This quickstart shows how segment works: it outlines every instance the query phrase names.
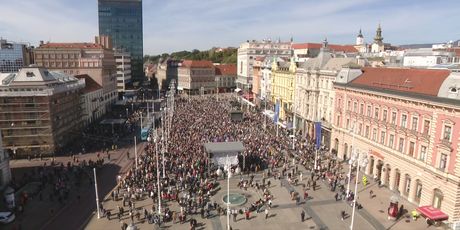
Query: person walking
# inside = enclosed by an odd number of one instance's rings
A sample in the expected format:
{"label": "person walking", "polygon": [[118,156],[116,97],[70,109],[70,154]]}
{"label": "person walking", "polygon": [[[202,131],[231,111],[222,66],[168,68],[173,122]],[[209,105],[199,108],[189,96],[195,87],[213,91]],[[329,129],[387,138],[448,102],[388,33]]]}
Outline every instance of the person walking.
{"label": "person walking", "polygon": [[302,210],[301,215],[301,221],[304,222],[305,218],[305,212],[306,211]]}
{"label": "person walking", "polygon": [[268,219],[269,213],[269,211],[267,207],[265,210],[265,219]]}

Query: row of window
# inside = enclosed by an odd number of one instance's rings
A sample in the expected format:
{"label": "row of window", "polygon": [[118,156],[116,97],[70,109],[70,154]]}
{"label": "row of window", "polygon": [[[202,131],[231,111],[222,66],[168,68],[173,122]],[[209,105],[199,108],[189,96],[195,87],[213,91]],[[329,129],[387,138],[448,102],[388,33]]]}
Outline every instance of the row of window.
{"label": "row of window", "polygon": [[[424,162],[426,161],[427,151],[427,145],[420,144],[420,147],[418,151],[418,156],[416,156],[416,141],[408,140],[404,137],[399,137],[398,140],[396,135],[392,133],[388,133],[384,130],[380,130],[380,134],[377,128],[372,128],[372,133],[370,133],[371,129],[370,125],[365,125],[363,130],[363,124],[359,123],[355,134],[362,136],[371,140],[375,143],[378,143],[400,152],[416,158]],[[438,163],[437,167],[442,171],[446,170],[447,164],[448,154],[441,154]],[[348,118],[347,121],[347,129],[351,128],[350,127],[350,123]]]}

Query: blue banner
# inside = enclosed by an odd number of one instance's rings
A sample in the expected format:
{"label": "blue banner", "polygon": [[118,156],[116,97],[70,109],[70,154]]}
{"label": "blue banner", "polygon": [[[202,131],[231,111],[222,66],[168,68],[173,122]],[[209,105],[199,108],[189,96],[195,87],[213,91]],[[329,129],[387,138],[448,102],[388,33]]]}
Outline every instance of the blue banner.
{"label": "blue banner", "polygon": [[316,149],[320,149],[321,145],[321,122],[315,122],[315,131],[316,145]]}
{"label": "blue banner", "polygon": [[142,128],[141,130],[141,134],[140,136],[142,141],[146,141],[148,137],[149,132],[149,128]]}
{"label": "blue banner", "polygon": [[275,112],[274,117],[274,123],[277,124],[279,120],[279,119],[280,103],[278,99],[276,99],[275,109],[274,114]]}

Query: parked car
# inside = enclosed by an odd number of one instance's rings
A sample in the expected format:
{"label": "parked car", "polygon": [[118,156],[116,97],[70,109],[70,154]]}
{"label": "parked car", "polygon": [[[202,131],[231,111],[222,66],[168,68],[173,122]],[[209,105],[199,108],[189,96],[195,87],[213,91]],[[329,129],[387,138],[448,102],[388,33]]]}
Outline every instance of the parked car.
{"label": "parked car", "polygon": [[0,212],[0,223],[5,224],[7,224],[13,222],[15,219],[15,214],[12,212]]}

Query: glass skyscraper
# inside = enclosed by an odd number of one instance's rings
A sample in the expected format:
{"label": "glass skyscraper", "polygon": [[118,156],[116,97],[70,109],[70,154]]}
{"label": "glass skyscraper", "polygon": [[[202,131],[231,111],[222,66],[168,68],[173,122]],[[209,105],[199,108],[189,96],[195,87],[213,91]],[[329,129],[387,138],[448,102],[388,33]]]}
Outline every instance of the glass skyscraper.
{"label": "glass skyscraper", "polygon": [[7,40],[0,39],[0,73],[6,73],[17,72],[25,65],[29,64],[26,58],[26,54],[25,45],[16,43],[12,43],[5,41]]}
{"label": "glass skyscraper", "polygon": [[131,60],[132,76],[134,81],[144,79],[143,62],[143,34],[142,11],[142,0],[98,0],[99,22],[99,35],[109,35],[112,39],[114,48],[128,52],[131,54]]}

